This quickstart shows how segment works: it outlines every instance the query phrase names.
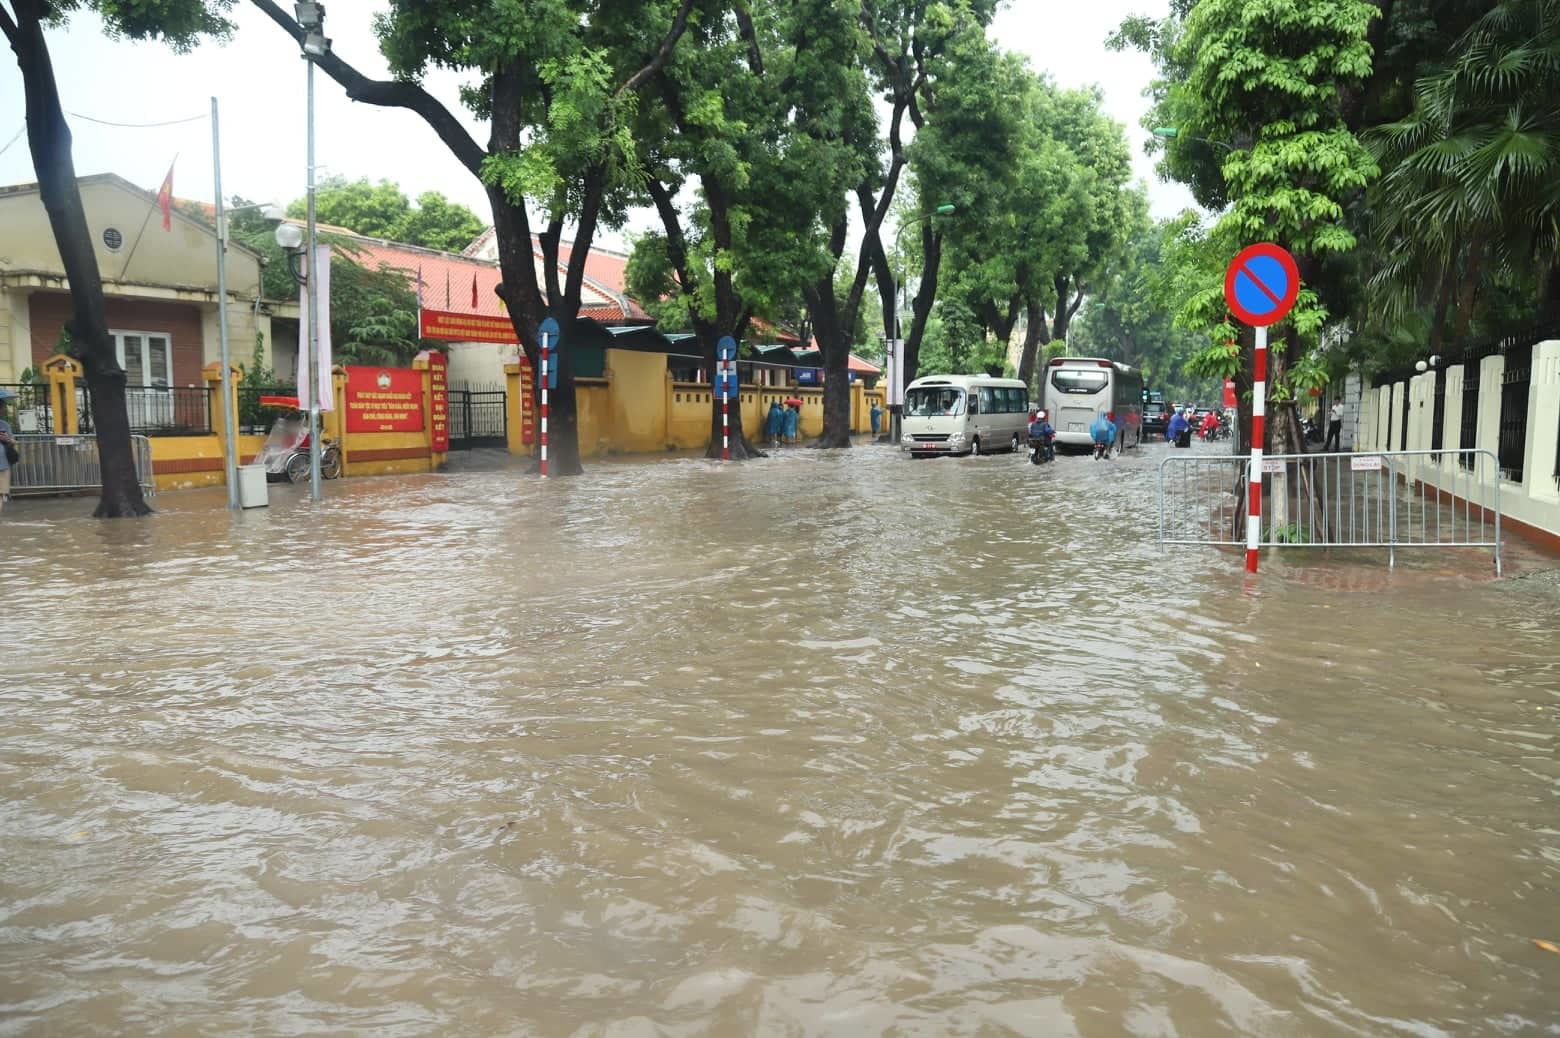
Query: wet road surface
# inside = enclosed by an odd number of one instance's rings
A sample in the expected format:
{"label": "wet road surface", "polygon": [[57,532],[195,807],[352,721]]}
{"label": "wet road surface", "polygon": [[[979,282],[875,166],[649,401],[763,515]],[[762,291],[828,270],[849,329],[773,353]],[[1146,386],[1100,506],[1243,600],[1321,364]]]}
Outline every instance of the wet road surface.
{"label": "wet road surface", "polygon": [[1380,562],[1273,558],[1248,586],[1234,554],[1153,544],[1155,449],[1109,464],[1073,457],[1037,469],[1014,457],[912,462],[883,447],[841,452],[798,450],[737,467],[690,459],[600,463],[585,478],[541,484],[514,469],[334,483],[317,509],[294,488],[274,489],[272,508],[230,517],[212,494],[161,495],[148,522],[99,524],[84,501],[17,503],[0,517],[5,616],[0,683],[0,1033],[613,1035],[1456,1035],[1560,1033],[1560,958],[1531,943],[1560,937],[1559,585],[1551,562],[1531,557],[1497,581],[1477,554],[1440,555],[1387,571]]}

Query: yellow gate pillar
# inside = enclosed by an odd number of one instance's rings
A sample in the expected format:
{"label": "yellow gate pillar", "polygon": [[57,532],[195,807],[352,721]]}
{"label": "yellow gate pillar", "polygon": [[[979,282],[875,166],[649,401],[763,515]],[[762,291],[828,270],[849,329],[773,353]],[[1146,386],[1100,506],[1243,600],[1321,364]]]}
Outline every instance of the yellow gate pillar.
{"label": "yellow gate pillar", "polygon": [[43,366],[49,382],[49,396],[53,418],[53,431],[55,435],[77,435],[80,427],[76,382],[83,376],[83,368],[79,362],[67,356],[59,355],[50,358]]}

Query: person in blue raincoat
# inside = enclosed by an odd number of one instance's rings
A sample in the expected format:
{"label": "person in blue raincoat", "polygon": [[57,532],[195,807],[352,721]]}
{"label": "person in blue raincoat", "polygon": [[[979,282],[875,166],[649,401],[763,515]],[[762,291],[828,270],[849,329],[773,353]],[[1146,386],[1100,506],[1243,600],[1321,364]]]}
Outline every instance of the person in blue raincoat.
{"label": "person in blue raincoat", "polygon": [[1111,449],[1115,442],[1117,431],[1113,413],[1107,412],[1098,415],[1090,427],[1090,432],[1094,445],[1094,458],[1099,459],[1108,458]]}
{"label": "person in blue raincoat", "polygon": [[879,435],[881,423],[881,419],[883,412],[878,402],[874,398],[870,411],[870,421],[872,434],[875,438]]}
{"label": "person in blue raincoat", "polygon": [[778,447],[785,428],[785,421],[784,410],[779,401],[775,400],[771,404],[766,420],[765,431],[767,437],[773,446]]}
{"label": "person in blue raincoat", "polygon": [[800,400],[788,401],[788,405],[784,413],[784,419],[785,435],[788,441],[795,442],[798,438],[800,410]]}
{"label": "person in blue raincoat", "polygon": [[1179,446],[1190,446],[1190,436],[1191,426],[1189,421],[1182,411],[1177,410],[1167,425],[1165,434],[1167,440]]}

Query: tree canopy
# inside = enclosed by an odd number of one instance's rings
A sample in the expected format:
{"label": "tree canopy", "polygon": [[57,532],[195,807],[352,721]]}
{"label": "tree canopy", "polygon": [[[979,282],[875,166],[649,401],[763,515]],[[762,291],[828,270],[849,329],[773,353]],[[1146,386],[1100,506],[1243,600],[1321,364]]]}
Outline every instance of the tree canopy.
{"label": "tree canopy", "polygon": [[[419,195],[415,204],[389,179],[373,184],[366,177],[352,180],[341,177],[328,177],[316,187],[316,217],[318,222],[344,228],[362,235],[452,252],[460,252],[483,232],[486,225],[475,213],[438,192],[428,191]],[[307,199],[299,199],[289,205],[288,214],[296,218],[306,216]]]}

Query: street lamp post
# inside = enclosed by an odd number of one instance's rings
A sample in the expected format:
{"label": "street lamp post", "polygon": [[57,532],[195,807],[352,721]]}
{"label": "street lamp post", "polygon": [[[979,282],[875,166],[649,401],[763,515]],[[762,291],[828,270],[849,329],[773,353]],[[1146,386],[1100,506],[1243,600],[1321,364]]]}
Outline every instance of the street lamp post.
{"label": "street lamp post", "polygon": [[[901,384],[903,381],[904,341],[902,336],[900,294],[904,293],[904,303],[908,306],[908,257],[901,259],[901,275],[895,288],[893,341],[888,374],[890,398],[893,396],[896,360]],[[936,207],[933,211],[899,225],[894,236],[895,252],[901,251],[901,237],[905,230],[940,215],[947,215],[957,211],[954,204],[946,203]],[[903,404],[890,402],[890,443],[897,446],[900,441]],[[902,383],[898,389],[903,392]]]}
{"label": "street lamp post", "polygon": [[300,387],[308,379],[310,450],[310,498],[316,502],[321,501],[321,465],[320,382],[314,369],[319,363],[319,321],[316,225],[316,182],[314,103],[314,72],[316,60],[329,53],[331,41],[323,35],[324,4],[315,2],[299,2],[294,5],[298,23],[305,33],[302,49],[307,66],[307,177],[306,282],[309,331],[307,338],[306,358],[300,378]]}

